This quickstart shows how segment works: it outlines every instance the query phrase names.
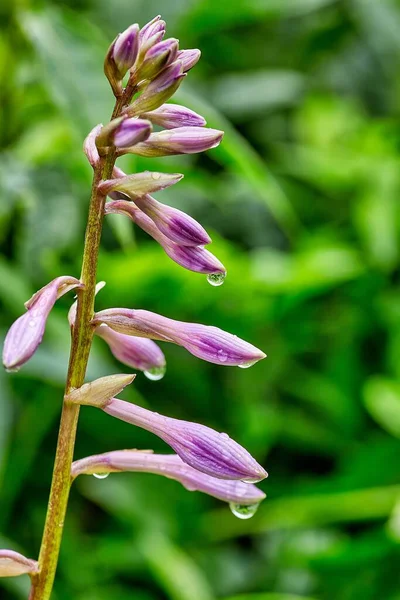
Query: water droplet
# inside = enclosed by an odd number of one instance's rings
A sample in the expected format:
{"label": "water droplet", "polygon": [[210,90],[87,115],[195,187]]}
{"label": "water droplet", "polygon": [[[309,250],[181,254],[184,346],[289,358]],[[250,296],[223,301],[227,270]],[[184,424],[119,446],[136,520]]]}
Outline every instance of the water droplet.
{"label": "water droplet", "polygon": [[152,381],[156,381],[161,380],[164,376],[166,371],[166,367],[165,365],[160,367],[155,367],[144,371],[144,375],[150,380]]}
{"label": "water droplet", "polygon": [[209,284],[215,287],[219,286],[223,284],[226,277],[226,273],[220,272],[216,273],[212,273],[207,275],[207,280]]}
{"label": "water droplet", "polygon": [[222,437],[224,439],[230,439],[228,434],[223,432],[224,433],[220,433],[220,437]]}
{"label": "water droplet", "polygon": [[7,373],[15,373],[19,371],[19,367],[15,367],[13,368],[7,368],[5,369]]}
{"label": "water droplet", "polygon": [[93,473],[93,476],[98,479],[104,479],[108,477],[109,475],[109,473]]}
{"label": "water droplet", "polygon": [[258,478],[254,477],[253,478],[249,477],[250,478],[244,478],[240,480],[244,483],[250,484],[254,484],[258,483],[264,479],[265,478],[256,477]]}
{"label": "water droplet", "polygon": [[157,172],[152,172],[151,177],[155,180],[156,180],[160,179],[161,175],[161,173]]}
{"label": "water droplet", "polygon": [[251,518],[256,512],[259,506],[259,503],[244,505],[234,503],[230,503],[229,506],[231,511],[237,518],[245,520]]}
{"label": "water droplet", "polygon": [[220,349],[219,351],[218,349],[217,355],[218,359],[221,363],[225,363],[227,360],[228,356],[226,352],[222,349]]}
{"label": "water droplet", "polygon": [[255,361],[250,361],[246,363],[239,364],[238,367],[244,369],[246,369],[256,364],[257,360],[253,360]]}

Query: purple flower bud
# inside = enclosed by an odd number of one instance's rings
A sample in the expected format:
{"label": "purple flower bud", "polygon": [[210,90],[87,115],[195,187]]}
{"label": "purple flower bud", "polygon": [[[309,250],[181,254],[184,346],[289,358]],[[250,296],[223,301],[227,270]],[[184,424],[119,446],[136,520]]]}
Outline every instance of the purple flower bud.
{"label": "purple flower bud", "polygon": [[129,149],[129,151],[140,156],[153,157],[181,154],[192,154],[205,151],[214,148],[219,145],[224,134],[222,131],[209,128],[189,127],[181,127],[177,128],[153,133],[143,142]]}
{"label": "purple flower bud", "polygon": [[180,50],[177,55],[177,59],[182,63],[183,72],[187,72],[196,65],[199,60],[201,55],[201,51],[197,49],[188,49],[184,50]]}
{"label": "purple flower bud", "polygon": [[160,15],[158,15],[145,25],[141,29],[139,34],[140,42],[141,46],[149,40],[156,35],[160,34],[163,36],[165,32],[166,23],[162,20]]}
{"label": "purple flower bud", "polygon": [[175,61],[167,67],[156,77],[148,84],[140,96],[125,110],[125,114],[132,116],[140,115],[141,113],[151,111],[157,108],[167,101],[175,92],[186,75],[182,72],[182,66],[179,61]]}
{"label": "purple flower bud", "polygon": [[100,408],[110,415],[154,433],[172,447],[185,463],[196,469],[213,477],[224,479],[237,479],[253,483],[263,479],[269,475],[246,450],[226,434],[218,432],[204,425],[163,416],[125,401],[114,398],[106,402],[99,403],[89,398],[85,403]]}
{"label": "purple flower bud", "polygon": [[132,146],[147,139],[151,133],[152,127],[150,122],[145,120],[134,118],[128,118],[123,120],[119,127],[116,129],[113,140],[116,147],[123,148]]}
{"label": "purple flower bud", "polygon": [[122,192],[132,198],[161,190],[177,183],[183,178],[183,174],[168,174],[146,171],[142,173],[139,173],[115,179],[107,180],[99,184],[98,188],[105,196],[114,191]]}
{"label": "purple flower bud", "polygon": [[9,330],[5,339],[3,351],[3,363],[5,368],[10,371],[18,370],[34,353],[41,342],[44,332],[47,318],[57,299],[72,289],[82,287],[81,282],[75,278],[68,276],[62,276],[55,279],[35,293],[29,301],[25,303],[27,312],[16,320]]}
{"label": "purple flower bud", "polygon": [[162,233],[177,244],[191,246],[205,245],[211,242],[211,238],[200,224],[184,212],[160,203],[149,195],[139,197],[135,198],[135,202],[138,207],[152,219]]}
{"label": "purple flower bud", "polygon": [[0,549],[0,577],[10,577],[28,574],[34,574],[38,572],[38,564],[36,560],[29,559],[17,552],[6,549]]}
{"label": "purple flower bud", "polygon": [[141,115],[141,117],[147,119],[153,123],[158,125],[167,129],[172,129],[189,126],[190,127],[202,127],[206,125],[206,121],[202,116],[187,108],[179,105],[171,104],[165,104],[152,111]]}
{"label": "purple flower bud", "polygon": [[121,78],[122,79],[126,73],[134,64],[138,55],[139,45],[139,28],[138,24],[133,24],[131,26],[118,36],[114,43],[112,56]]}
{"label": "purple flower bud", "polygon": [[178,40],[171,38],[160,42],[159,42],[148,49],[145,55],[143,62],[139,68],[137,74],[137,80],[141,81],[144,79],[152,79],[166,67],[175,60],[178,50]]}
{"label": "purple flower bud", "polygon": [[84,141],[83,148],[85,154],[91,166],[94,168],[96,167],[99,160],[100,159],[98,150],[96,144],[96,139],[100,132],[103,127],[103,124],[98,124],[92,129]]}
{"label": "purple flower bud", "polygon": [[118,148],[130,147],[148,138],[153,127],[149,121],[136,118],[126,118],[125,116],[114,119],[101,129],[96,137],[95,142],[97,147],[100,151],[104,148],[114,145]]}
{"label": "purple flower bud", "polygon": [[[192,271],[209,275],[225,275],[226,271],[223,265],[212,253],[200,246],[181,246],[172,241],[163,234],[151,219],[131,202],[124,199],[119,199],[105,204],[105,214],[122,214],[127,216],[160,244],[168,256],[175,262],[185,268]],[[112,194],[117,196],[121,192],[116,192]]]}
{"label": "purple flower bud", "polygon": [[93,321],[96,325],[104,323],[116,331],[130,335],[172,342],[182,346],[195,356],[202,359],[219,365],[249,367],[267,356],[262,351],[241,339],[216,327],[177,321],[149,311],[121,308],[105,309],[95,314]]}
{"label": "purple flower bud", "polygon": [[113,396],[118,394],[128,385],[132,383],[136,375],[117,374],[103,377],[89,383],[83,384],[81,387],[72,389],[65,398],[67,401],[82,404],[80,405],[87,404],[91,405],[96,404],[102,404],[110,400]]}
{"label": "purple flower bud", "polygon": [[185,463],[178,455],[159,455],[148,452],[133,450],[120,450],[92,456],[76,461],[72,464],[72,478],[82,474],[92,475],[92,474],[116,472],[143,472],[157,474],[178,481],[189,491],[201,491],[223,501],[247,506],[259,503],[267,496],[252,483],[245,483],[239,480],[220,479],[201,472]]}
{"label": "purple flower bud", "polygon": [[119,333],[106,326],[99,326],[94,333],[107,342],[113,355],[122,363],[132,368],[147,372],[150,376],[162,373],[165,369],[166,362],[163,352],[152,340],[144,338],[137,338]]}

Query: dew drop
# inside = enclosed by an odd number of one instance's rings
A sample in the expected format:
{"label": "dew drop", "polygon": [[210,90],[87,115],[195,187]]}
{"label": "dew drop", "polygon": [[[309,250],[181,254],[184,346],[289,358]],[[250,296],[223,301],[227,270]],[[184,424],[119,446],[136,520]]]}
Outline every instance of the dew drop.
{"label": "dew drop", "polygon": [[231,511],[233,515],[240,519],[245,520],[251,518],[256,512],[259,506],[259,503],[251,504],[247,505],[243,505],[235,503],[230,503],[229,506]]}
{"label": "dew drop", "polygon": [[254,478],[248,477],[250,478],[244,478],[240,480],[244,483],[251,484],[255,484],[260,482],[263,481],[264,478],[257,477],[259,478],[253,477]]}
{"label": "dew drop", "polygon": [[160,179],[161,175],[161,173],[157,172],[152,172],[151,177],[155,180],[156,180]]}
{"label": "dew drop", "polygon": [[166,371],[166,367],[165,365],[160,367],[155,367],[144,371],[144,375],[150,380],[152,381],[156,381],[161,380],[164,376]]}
{"label": "dew drop", "polygon": [[212,273],[207,275],[207,280],[209,284],[215,287],[219,286],[223,284],[226,277],[226,273],[222,272],[218,272],[216,273]]}
{"label": "dew drop", "polygon": [[94,477],[101,480],[107,478],[109,475],[109,473],[93,473],[93,477]]}
{"label": "dew drop", "polygon": [[220,437],[224,439],[230,439],[228,434],[224,432],[222,432],[221,434],[220,432]]}
{"label": "dew drop", "polygon": [[7,373],[15,373],[19,371],[19,367],[14,367],[12,368],[7,368],[5,369]]}
{"label": "dew drop", "polygon": [[219,351],[218,349],[217,355],[218,359],[221,363],[225,363],[227,360],[228,356],[226,352],[222,349],[220,349]]}
{"label": "dew drop", "polygon": [[246,363],[239,364],[238,367],[244,369],[245,369],[249,368],[255,364],[256,364],[257,360],[253,360],[255,361],[250,361]]}

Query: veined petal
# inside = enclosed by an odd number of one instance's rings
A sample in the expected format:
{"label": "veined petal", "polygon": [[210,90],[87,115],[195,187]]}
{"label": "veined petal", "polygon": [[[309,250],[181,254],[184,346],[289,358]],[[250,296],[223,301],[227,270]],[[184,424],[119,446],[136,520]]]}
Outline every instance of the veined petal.
{"label": "veined petal", "polygon": [[202,127],[206,125],[206,121],[202,116],[187,108],[176,104],[164,104],[153,111],[145,113],[141,115],[142,118],[150,120],[151,122],[167,129],[173,129],[186,126],[197,127]]}
{"label": "veined petal", "polygon": [[47,318],[57,299],[72,289],[82,287],[81,283],[78,279],[68,276],[63,276],[55,279],[35,293],[25,304],[27,312],[16,320],[9,330],[5,339],[3,351],[3,361],[4,367],[8,370],[16,370],[29,360],[36,350],[42,340],[45,329]]}
{"label": "veined petal", "polygon": [[158,346],[152,340],[144,338],[137,338],[119,333],[106,326],[97,327],[95,332],[97,336],[101,337],[108,344],[113,355],[122,363],[134,369],[150,372],[155,369],[161,369],[165,367],[166,363],[164,354]]}
{"label": "veined petal", "polygon": [[136,336],[173,342],[184,347],[192,354],[203,360],[223,366],[235,366],[248,367],[266,357],[265,353],[254,346],[232,334],[224,331],[216,327],[193,323],[178,321],[144,310],[135,310],[123,308],[112,308],[96,313],[93,322],[97,324],[104,323],[118,332]]}
{"label": "veined petal", "polygon": [[92,456],[76,461],[72,464],[72,478],[84,474],[90,475],[98,473],[123,472],[143,472],[161,475],[179,482],[187,489],[191,491],[200,491],[226,502],[237,503],[243,505],[252,505],[260,502],[266,497],[264,493],[254,485],[250,483],[245,483],[239,480],[232,480],[216,478],[201,472],[187,464],[177,455],[161,455],[135,450],[120,450]]}
{"label": "veined petal", "polygon": [[[160,244],[168,256],[175,262],[186,269],[203,274],[225,274],[226,270],[223,264],[210,252],[201,246],[184,246],[177,244],[169,239],[161,232],[153,221],[132,202],[123,199],[119,199],[107,203],[105,206],[105,214],[122,214],[127,216]],[[112,196],[118,196],[119,192],[115,192]]]}
{"label": "veined petal", "polygon": [[202,226],[194,219],[182,211],[159,202],[149,195],[139,197],[135,198],[135,204],[154,221],[160,231],[171,240],[178,244],[186,246],[199,246],[211,243],[211,239]]}
{"label": "veined petal", "polygon": [[[224,433],[219,433],[208,427],[195,423],[167,417],[113,397],[107,402],[96,403],[93,401],[92,405],[100,408],[110,415],[154,433],[172,447],[182,460],[194,468],[213,477],[224,479],[238,479],[253,483],[268,477],[264,468],[241,446]],[[88,403],[92,403],[89,398]]]}
{"label": "veined petal", "polygon": [[180,154],[193,154],[209,150],[218,146],[222,139],[224,132],[210,128],[188,127],[179,127],[176,128],[153,133],[143,142],[129,148],[129,152],[142,156],[151,157],[157,157]]}

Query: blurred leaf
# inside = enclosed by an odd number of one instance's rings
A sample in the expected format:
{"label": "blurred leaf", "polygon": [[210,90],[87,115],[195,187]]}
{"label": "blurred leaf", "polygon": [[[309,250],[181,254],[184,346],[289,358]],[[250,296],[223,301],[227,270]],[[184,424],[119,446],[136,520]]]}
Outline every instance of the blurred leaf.
{"label": "blurred leaf", "polygon": [[364,401],[367,409],[375,420],[387,431],[396,437],[400,437],[400,383],[377,377],[369,379],[366,383],[364,389]]}

